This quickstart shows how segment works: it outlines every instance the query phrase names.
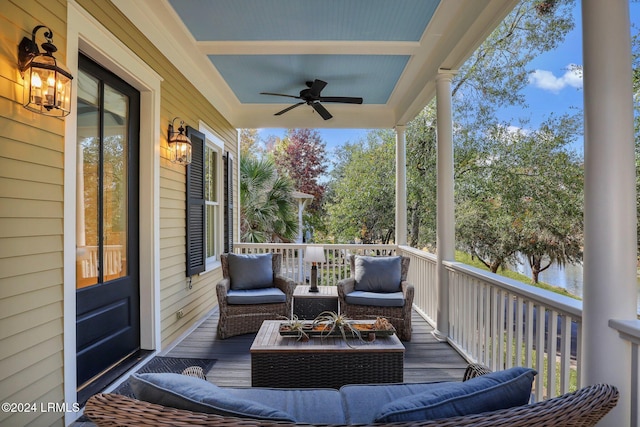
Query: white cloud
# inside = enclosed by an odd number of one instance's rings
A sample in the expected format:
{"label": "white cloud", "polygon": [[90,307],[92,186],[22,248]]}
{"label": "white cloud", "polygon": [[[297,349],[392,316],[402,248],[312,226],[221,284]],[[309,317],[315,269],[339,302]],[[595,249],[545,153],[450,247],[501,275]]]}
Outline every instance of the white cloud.
{"label": "white cloud", "polygon": [[556,94],[566,87],[582,88],[583,84],[582,75],[578,69],[572,64],[567,67],[567,71],[561,76],[557,77],[550,71],[537,69],[529,76],[529,83],[536,87]]}

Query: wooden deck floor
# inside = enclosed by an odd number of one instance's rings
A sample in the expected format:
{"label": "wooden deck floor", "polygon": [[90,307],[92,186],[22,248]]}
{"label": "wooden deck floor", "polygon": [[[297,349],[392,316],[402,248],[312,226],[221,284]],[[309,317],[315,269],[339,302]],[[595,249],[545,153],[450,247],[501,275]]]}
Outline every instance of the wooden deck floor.
{"label": "wooden deck floor", "polygon": [[[233,337],[223,340],[217,339],[216,332],[218,316],[217,310],[193,332],[175,347],[163,355],[173,357],[198,358],[210,358],[218,360],[207,375],[208,380],[220,386],[251,386],[250,356],[249,350],[256,334],[250,334]],[[467,363],[453,348],[446,343],[439,342],[431,335],[432,329],[427,322],[414,311],[412,319],[413,329],[411,342],[405,342],[404,382],[417,382],[461,380]]]}
{"label": "wooden deck floor", "polygon": [[[250,334],[233,337],[223,340],[218,339],[216,335],[218,312],[214,311],[203,323],[174,347],[160,354],[164,356],[192,358],[207,358],[216,359],[216,362],[207,374],[207,379],[218,386],[251,387],[250,347],[256,334]],[[412,319],[412,342],[405,342],[404,382],[458,381],[462,379],[467,363],[450,345],[436,340],[431,333],[433,328],[414,311]],[[96,427],[92,422],[77,422],[72,424],[73,427]]]}

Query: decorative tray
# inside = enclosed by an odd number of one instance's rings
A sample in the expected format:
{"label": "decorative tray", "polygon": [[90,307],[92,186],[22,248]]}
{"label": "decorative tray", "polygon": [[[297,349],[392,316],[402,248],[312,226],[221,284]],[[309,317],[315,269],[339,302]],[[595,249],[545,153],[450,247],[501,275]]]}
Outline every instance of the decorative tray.
{"label": "decorative tray", "polygon": [[[335,336],[342,337],[342,333],[337,327],[331,332],[327,325],[322,323],[314,325],[311,323],[301,325],[303,330],[309,337],[317,336],[324,337],[333,337]],[[374,323],[359,323],[355,322],[350,324],[355,329],[360,333],[362,338],[366,339],[370,333],[374,333],[376,337],[384,337],[392,335],[395,333],[395,329],[374,329]],[[279,333],[283,336],[300,336],[300,331],[291,329],[288,324],[282,323],[279,327]],[[346,337],[356,337],[356,334],[345,328],[344,331]]]}

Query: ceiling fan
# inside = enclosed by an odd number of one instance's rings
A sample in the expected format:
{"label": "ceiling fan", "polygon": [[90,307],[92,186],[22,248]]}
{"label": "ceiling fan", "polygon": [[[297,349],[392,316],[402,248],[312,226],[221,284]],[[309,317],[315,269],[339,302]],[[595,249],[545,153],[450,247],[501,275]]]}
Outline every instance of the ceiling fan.
{"label": "ceiling fan", "polygon": [[276,113],[273,115],[281,115],[301,105],[306,104],[312,106],[320,115],[325,120],[332,119],[332,115],[329,112],[320,102],[358,104],[362,104],[363,100],[361,97],[325,97],[321,96],[321,92],[327,84],[327,83],[316,78],[313,82],[309,81],[305,82],[307,89],[301,90],[299,96],[266,92],[262,92],[259,94],[266,95],[283,96],[303,100]]}

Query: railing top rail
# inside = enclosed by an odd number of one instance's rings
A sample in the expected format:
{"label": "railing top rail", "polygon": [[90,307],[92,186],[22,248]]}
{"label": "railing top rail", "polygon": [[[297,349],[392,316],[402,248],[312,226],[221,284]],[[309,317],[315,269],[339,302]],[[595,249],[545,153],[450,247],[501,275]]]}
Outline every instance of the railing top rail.
{"label": "railing top rail", "polygon": [[489,283],[494,286],[504,289],[512,293],[527,299],[540,302],[549,308],[552,308],[576,318],[582,318],[582,301],[563,295],[548,290],[530,286],[516,280],[508,278],[467,265],[459,262],[443,261],[443,263],[448,269],[466,274]]}
{"label": "railing top rail", "polygon": [[291,248],[304,248],[308,246],[322,246],[326,249],[355,249],[359,248],[366,249],[397,249],[398,245],[382,244],[335,244],[313,243],[248,243],[245,242],[241,243],[234,243],[234,247],[247,248],[245,247],[266,248],[278,248],[282,247]]}
{"label": "railing top rail", "polygon": [[414,256],[427,259],[431,261],[436,261],[436,255],[425,251],[420,249],[415,248],[408,246],[402,245],[398,245],[398,249],[404,252],[409,253]]}
{"label": "railing top rail", "polygon": [[609,326],[614,329],[618,330],[620,336],[627,340],[640,345],[640,320],[628,320],[610,319],[609,322]]}

